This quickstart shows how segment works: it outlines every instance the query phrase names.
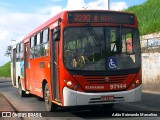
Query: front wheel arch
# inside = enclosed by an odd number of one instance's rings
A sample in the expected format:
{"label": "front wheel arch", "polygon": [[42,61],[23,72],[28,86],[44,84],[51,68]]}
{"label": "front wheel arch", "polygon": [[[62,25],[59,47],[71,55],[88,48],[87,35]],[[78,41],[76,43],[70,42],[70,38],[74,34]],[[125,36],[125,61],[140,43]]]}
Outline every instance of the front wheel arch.
{"label": "front wheel arch", "polygon": [[43,93],[43,96],[45,104],[47,111],[55,111],[53,112],[57,111],[58,106],[51,101],[50,100],[50,95],[51,93],[49,89],[48,83],[46,83],[45,86]]}

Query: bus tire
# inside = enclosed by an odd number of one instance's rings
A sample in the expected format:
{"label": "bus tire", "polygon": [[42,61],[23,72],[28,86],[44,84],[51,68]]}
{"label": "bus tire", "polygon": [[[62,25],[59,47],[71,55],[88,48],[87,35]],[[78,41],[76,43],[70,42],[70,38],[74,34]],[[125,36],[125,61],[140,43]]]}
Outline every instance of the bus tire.
{"label": "bus tire", "polygon": [[25,97],[26,96],[25,91],[22,90],[22,86],[20,81],[19,80],[18,86],[18,90],[20,97]]}
{"label": "bus tire", "polygon": [[53,111],[55,111],[53,112],[57,111],[57,105],[50,101],[50,93],[49,88],[47,82],[45,86],[44,93],[43,92],[44,96],[44,100],[47,111],[51,111],[49,112]]}

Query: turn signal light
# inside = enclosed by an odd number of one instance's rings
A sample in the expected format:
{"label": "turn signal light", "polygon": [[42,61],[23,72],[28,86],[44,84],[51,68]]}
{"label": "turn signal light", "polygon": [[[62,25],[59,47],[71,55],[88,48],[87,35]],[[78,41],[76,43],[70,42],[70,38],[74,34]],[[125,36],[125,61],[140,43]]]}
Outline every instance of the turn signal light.
{"label": "turn signal light", "polygon": [[140,80],[136,80],[136,84],[139,84],[140,82]]}

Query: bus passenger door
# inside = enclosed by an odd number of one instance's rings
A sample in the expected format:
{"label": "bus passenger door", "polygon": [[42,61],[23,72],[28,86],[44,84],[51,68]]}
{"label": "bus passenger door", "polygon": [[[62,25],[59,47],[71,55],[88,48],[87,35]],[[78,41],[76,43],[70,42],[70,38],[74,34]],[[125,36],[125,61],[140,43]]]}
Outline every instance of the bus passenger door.
{"label": "bus passenger door", "polygon": [[59,74],[58,70],[59,72],[59,66],[58,68],[59,64],[58,60],[59,48],[59,41],[55,41],[53,38],[54,34],[53,36],[53,31],[50,33],[52,33],[51,37],[52,35],[51,44],[51,78],[52,82],[50,83],[52,83],[52,87],[53,99],[57,101],[61,100],[59,98]]}
{"label": "bus passenger door", "polygon": [[26,90],[29,90],[29,85],[30,71],[30,61],[29,63],[30,55],[30,51],[29,42],[28,42],[26,43],[25,44],[25,53],[24,66],[24,74],[25,86]]}

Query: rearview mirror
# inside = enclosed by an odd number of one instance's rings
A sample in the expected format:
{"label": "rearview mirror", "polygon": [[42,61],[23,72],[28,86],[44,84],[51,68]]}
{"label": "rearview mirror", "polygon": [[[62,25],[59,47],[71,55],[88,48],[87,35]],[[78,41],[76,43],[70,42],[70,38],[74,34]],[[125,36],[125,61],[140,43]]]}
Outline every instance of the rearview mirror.
{"label": "rearview mirror", "polygon": [[58,30],[54,32],[53,35],[53,40],[55,41],[59,41],[60,39],[60,30]]}
{"label": "rearview mirror", "polygon": [[55,41],[59,41],[60,39],[60,26],[61,18],[59,18],[58,21],[58,25],[55,29],[54,27],[53,34],[53,40]]}

